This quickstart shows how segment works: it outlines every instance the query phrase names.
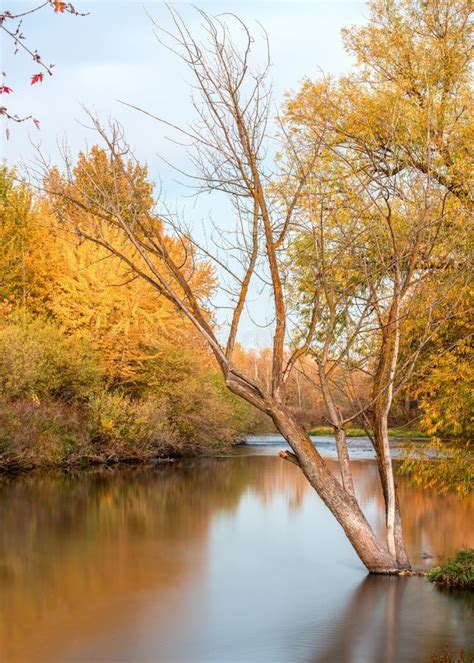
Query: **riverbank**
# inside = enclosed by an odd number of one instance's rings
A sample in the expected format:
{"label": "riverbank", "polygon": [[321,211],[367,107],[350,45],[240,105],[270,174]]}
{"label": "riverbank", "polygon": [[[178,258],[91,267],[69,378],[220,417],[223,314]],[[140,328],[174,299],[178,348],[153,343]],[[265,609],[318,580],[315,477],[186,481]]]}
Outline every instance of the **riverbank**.
{"label": "riverbank", "polygon": [[109,356],[100,341],[100,332],[95,328],[93,339],[67,331],[56,319],[30,313],[7,303],[0,317],[0,468],[68,467],[99,463],[138,461],[171,456],[195,455],[229,446],[233,440],[251,427],[254,417],[251,407],[228,391],[221,375],[208,354],[190,338],[181,336],[173,326],[173,337],[178,345],[163,345],[166,334],[163,329],[158,346],[146,346],[134,336],[139,348],[138,357],[129,346],[120,351],[120,370],[116,363],[115,349],[121,347],[119,338],[110,339]]}
{"label": "riverbank", "polygon": [[14,401],[0,398],[0,472],[18,473],[40,468],[80,468],[95,465],[130,464],[147,463],[182,457],[221,453],[230,447],[236,436],[235,430],[220,419],[192,417],[183,411],[177,422],[172,423],[170,415],[162,403],[153,398],[134,401],[120,394],[111,394],[104,392],[100,397],[82,404],[57,402],[52,399],[37,401],[25,398]]}
{"label": "riverbank", "polygon": [[133,466],[146,466],[162,464],[172,464],[180,460],[228,455],[232,446],[227,443],[217,444],[213,447],[181,444],[161,440],[154,443],[149,442],[144,449],[132,449],[124,442],[124,449],[118,450],[109,444],[105,443],[92,445],[79,451],[76,447],[74,451],[55,448],[54,444],[50,446],[47,454],[39,455],[34,458],[30,455],[9,453],[0,453],[0,475],[19,475],[42,470],[77,471],[86,470],[94,467]]}
{"label": "riverbank", "polygon": [[[232,448],[266,444],[280,446],[286,442],[277,434],[270,434],[244,437],[240,434],[237,439],[229,430],[226,435],[212,440],[209,435],[200,439],[198,435],[186,437],[164,425],[157,416],[152,428],[148,425],[153,421],[152,412],[146,412],[147,418],[138,416],[136,410],[125,410],[123,402],[113,415],[108,411],[98,419],[85,418],[83,412],[73,407],[51,403],[42,403],[40,408],[30,403],[18,403],[13,413],[7,407],[0,411],[0,473],[23,473],[42,468],[49,469],[79,470],[94,466],[133,465],[172,462],[179,459],[228,454]],[[363,429],[347,429],[348,438],[357,438],[363,444],[350,447],[352,457],[373,457],[373,447]],[[318,427],[308,433],[314,438],[324,438],[315,442],[326,457],[332,457],[331,448],[334,435],[330,427]],[[392,440],[425,438],[417,432],[391,428],[390,435]],[[394,446],[394,454],[400,457],[400,450]]]}
{"label": "riverbank", "polygon": [[15,476],[43,470],[74,471],[78,471],[90,469],[96,467],[107,467],[141,465],[146,466],[160,464],[171,464],[182,458],[190,458],[198,456],[169,456],[144,455],[140,456],[115,456],[105,457],[83,456],[70,461],[52,462],[25,463],[17,462],[13,459],[6,462],[0,462],[0,475],[6,475]]}

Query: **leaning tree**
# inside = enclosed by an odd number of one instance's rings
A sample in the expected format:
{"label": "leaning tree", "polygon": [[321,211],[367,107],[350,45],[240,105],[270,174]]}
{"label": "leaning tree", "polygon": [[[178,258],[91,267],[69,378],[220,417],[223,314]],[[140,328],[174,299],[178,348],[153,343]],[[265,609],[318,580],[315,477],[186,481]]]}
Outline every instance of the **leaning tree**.
{"label": "leaning tree", "polygon": [[[277,129],[273,132],[271,90],[267,83],[270,61],[268,53],[264,67],[253,67],[254,40],[247,27],[237,18],[211,18],[200,12],[206,33],[205,43],[199,42],[179,16],[172,10],[173,32],[160,32],[170,48],[186,63],[193,77],[191,100],[196,118],[194,124],[183,128],[166,121],[187,142],[193,169],[191,174],[199,191],[225,193],[233,221],[220,230],[216,251],[198,241],[178,215],[159,206],[153,211],[140,206],[140,194],[130,173],[134,157],[120,127],[113,123],[106,129],[95,116],[89,118],[105,146],[116,181],[104,183],[99,172],[81,172],[81,162],[75,165],[66,152],[64,172],[47,177],[46,186],[63,227],[85,240],[97,244],[119,258],[135,277],[142,278],[179,309],[207,342],[223,374],[228,389],[268,415],[293,450],[282,455],[300,469],[341,526],[369,572],[391,574],[410,567],[407,559],[400,561],[373,530],[356,499],[351,483],[340,483],[289,409],[286,397],[289,380],[301,360],[311,352],[321,313],[317,295],[305,306],[303,322],[288,283],[288,250],[302,222],[301,210],[309,179],[317,166],[323,144],[323,137],[302,154],[283,121],[277,120]],[[237,340],[245,310],[258,288],[273,309],[270,383],[266,388],[236,364]],[[194,290],[190,277],[198,260],[213,260],[231,311],[227,320],[216,329],[214,305]],[[169,235],[181,241],[182,251],[170,251]],[[129,187],[128,205],[118,191],[118,184]],[[230,22],[237,23],[238,39],[231,38]],[[161,119],[134,106],[152,118]]]}

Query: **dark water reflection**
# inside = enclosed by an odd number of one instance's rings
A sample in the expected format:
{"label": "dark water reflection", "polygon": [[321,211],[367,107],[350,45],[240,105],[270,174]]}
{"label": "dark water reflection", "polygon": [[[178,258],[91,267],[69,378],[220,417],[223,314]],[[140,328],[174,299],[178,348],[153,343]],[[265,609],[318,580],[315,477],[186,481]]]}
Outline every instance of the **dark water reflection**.
{"label": "dark water reflection", "polygon": [[[135,661],[248,663],[291,661],[383,663],[425,661],[445,647],[474,653],[473,596],[442,593],[421,578],[368,578],[342,532],[295,467],[270,455],[243,454],[236,457],[183,462],[171,467],[102,470],[72,475],[32,475],[0,484],[0,661]],[[423,568],[423,551],[441,557],[464,545],[474,546],[472,530],[474,504],[413,489],[402,483],[401,490],[408,544],[414,565]],[[358,491],[367,514],[378,529],[382,526],[381,502],[374,462],[368,459],[353,462]]]}

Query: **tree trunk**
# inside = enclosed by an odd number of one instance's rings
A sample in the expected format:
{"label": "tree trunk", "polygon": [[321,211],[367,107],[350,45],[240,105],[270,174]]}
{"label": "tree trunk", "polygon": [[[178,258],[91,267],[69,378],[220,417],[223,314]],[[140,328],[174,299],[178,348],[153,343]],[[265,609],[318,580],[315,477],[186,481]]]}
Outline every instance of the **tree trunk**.
{"label": "tree trunk", "polygon": [[386,416],[376,417],[375,432],[375,436],[378,466],[384,495],[385,502],[387,537],[387,546],[390,553],[393,557],[396,557],[395,535],[395,495],[396,497],[393,475],[391,459],[388,436],[387,420]]}
{"label": "tree trunk", "polygon": [[332,393],[323,368],[320,364],[318,365],[321,387],[324,400],[335,435],[336,447],[339,463],[342,482],[344,489],[351,495],[355,497],[354,487],[351,466],[346,441],[346,434],[340,423],[341,419],[340,413],[333,399]]}
{"label": "tree trunk", "polygon": [[398,496],[394,476],[389,444],[387,415],[383,412],[378,412],[376,407],[374,425],[375,445],[379,470],[386,508],[387,542],[388,548],[392,555],[396,558],[397,562],[401,568],[407,569],[411,568],[404,542]]}
{"label": "tree trunk", "polygon": [[396,560],[400,568],[411,569],[404,543],[401,520],[389,443],[388,430],[388,419],[393,397],[393,383],[395,375],[399,349],[400,331],[399,313],[400,309],[400,298],[397,292],[390,308],[387,320],[382,333],[382,340],[376,374],[374,381],[372,394],[375,402],[373,413],[374,443],[386,509],[387,546],[390,553]]}
{"label": "tree trunk", "polygon": [[335,427],[335,434],[336,446],[339,462],[343,488],[351,495],[355,496],[355,493],[352,474],[347,446],[346,435],[345,430],[341,428]]}
{"label": "tree trunk", "polygon": [[389,554],[373,531],[353,495],[347,493],[334,476],[323,459],[313,445],[305,431],[280,407],[273,404],[270,413],[277,428],[287,441],[295,453],[302,471],[319,496],[330,510],[340,524],[359,557],[370,573],[395,574],[400,570],[394,555]]}

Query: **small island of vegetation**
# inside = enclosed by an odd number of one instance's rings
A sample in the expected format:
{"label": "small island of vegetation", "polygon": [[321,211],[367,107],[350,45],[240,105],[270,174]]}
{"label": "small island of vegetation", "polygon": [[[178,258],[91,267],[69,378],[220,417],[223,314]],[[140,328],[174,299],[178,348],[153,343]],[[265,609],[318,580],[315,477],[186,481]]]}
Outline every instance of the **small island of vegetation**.
{"label": "small island of vegetation", "polygon": [[445,564],[432,568],[428,574],[429,581],[439,586],[449,589],[474,590],[474,549],[461,550],[448,559]]}

